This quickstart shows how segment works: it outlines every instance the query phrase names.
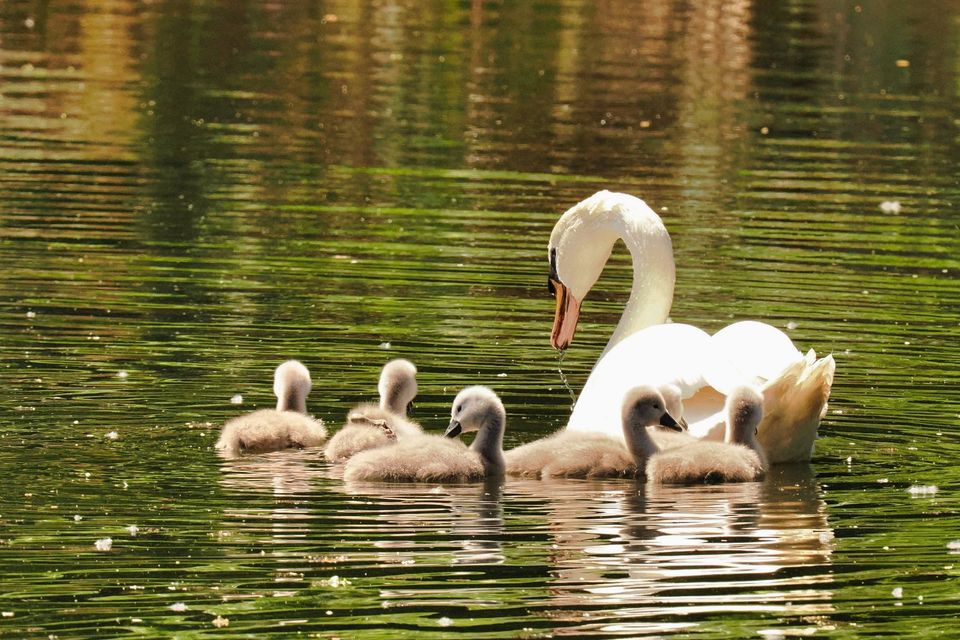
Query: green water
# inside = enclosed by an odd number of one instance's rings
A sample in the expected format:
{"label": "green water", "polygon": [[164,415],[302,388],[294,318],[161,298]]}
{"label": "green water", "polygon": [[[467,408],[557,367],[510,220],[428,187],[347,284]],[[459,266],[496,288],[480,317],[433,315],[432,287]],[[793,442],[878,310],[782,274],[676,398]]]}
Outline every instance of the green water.
{"label": "green water", "polygon": [[[273,2],[5,0],[0,12],[0,637],[518,637],[956,637],[960,632],[960,393],[960,5],[947,1],[478,2]],[[312,450],[223,461],[212,450],[221,423],[238,412],[272,405],[271,371],[283,358],[299,357],[315,377],[310,409],[335,426],[354,403],[375,397],[378,368],[391,357],[410,357],[421,371],[415,418],[433,430],[445,425],[454,393],[467,384],[489,384],[509,410],[508,447],[561,427],[571,404],[548,340],[554,305],[546,290],[546,242],[560,212],[601,187],[637,194],[661,213],[672,235],[679,270],[672,318],[715,330],[734,320],[756,318],[786,329],[800,348],[835,354],[838,372],[813,464],[776,468],[764,482],[706,488],[663,488],[623,482],[529,481],[453,486],[345,485]],[[629,262],[621,249],[584,305],[582,326],[562,365],[574,388],[580,388],[616,322],[629,286]]]}

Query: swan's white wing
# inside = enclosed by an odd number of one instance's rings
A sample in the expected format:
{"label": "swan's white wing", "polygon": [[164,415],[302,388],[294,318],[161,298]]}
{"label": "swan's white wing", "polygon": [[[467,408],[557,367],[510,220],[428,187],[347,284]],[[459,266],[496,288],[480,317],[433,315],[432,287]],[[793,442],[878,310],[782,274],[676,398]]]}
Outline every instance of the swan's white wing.
{"label": "swan's white wing", "polygon": [[784,332],[768,324],[755,321],[743,321],[726,326],[711,337],[708,350],[703,353],[702,370],[705,382],[726,396],[734,387],[744,384],[761,385],[775,378],[787,367],[802,360],[803,356]]}
{"label": "swan's white wing", "polygon": [[568,429],[600,432],[622,439],[621,410],[624,394],[631,388],[639,384],[659,385],[671,382],[679,387],[683,396],[691,395],[704,384],[701,372],[701,360],[711,338],[700,329],[689,325],[676,323],[651,326],[635,333],[620,342],[600,359],[594,367],[579,397],[568,424]]}

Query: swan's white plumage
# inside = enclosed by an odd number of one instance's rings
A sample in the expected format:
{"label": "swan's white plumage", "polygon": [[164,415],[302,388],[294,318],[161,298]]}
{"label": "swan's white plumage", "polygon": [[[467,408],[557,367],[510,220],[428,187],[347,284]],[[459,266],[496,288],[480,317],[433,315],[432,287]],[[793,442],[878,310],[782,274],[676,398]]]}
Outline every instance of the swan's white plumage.
{"label": "swan's white plumage", "polygon": [[704,385],[700,370],[702,353],[709,346],[710,336],[698,328],[687,324],[672,323],[652,326],[631,335],[601,357],[584,386],[572,411],[567,428],[576,431],[595,431],[618,437],[622,436],[620,421],[620,404],[626,392],[639,384],[658,386],[671,383],[679,388],[683,398],[691,396]]}
{"label": "swan's white plumage", "polygon": [[611,399],[636,383],[665,383],[663,367],[673,367],[674,382],[682,389],[691,434],[723,439],[722,394],[742,383],[762,385],[767,416],[761,424],[758,438],[766,449],[771,463],[809,460],[832,383],[835,364],[831,355],[817,361],[812,351],[803,358],[784,332],[760,322],[737,322],[711,337],[692,326],[665,324],[672,301],[675,269],[670,238],[659,217],[641,200],[629,195],[601,191],[567,210],[554,226],[548,250],[556,276],[574,302],[562,308],[574,310],[564,326],[559,308],[552,336],[572,337],[580,302],[598,278],[616,240],[622,238],[633,259],[633,287],[621,320],[581,392],[567,427],[573,430],[591,430],[622,438]]}

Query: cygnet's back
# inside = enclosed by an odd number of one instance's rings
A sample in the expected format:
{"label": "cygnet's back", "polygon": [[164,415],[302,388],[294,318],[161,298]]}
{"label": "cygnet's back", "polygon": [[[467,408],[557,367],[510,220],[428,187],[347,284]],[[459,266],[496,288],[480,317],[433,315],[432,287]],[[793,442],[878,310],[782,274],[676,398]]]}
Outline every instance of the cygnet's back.
{"label": "cygnet's back", "polygon": [[[453,403],[451,421],[445,436],[431,435],[410,436],[390,445],[361,452],[349,460],[344,468],[344,479],[348,481],[384,481],[455,482],[479,480],[489,476],[503,474],[502,443],[505,414],[502,404],[492,391],[484,387],[470,387],[460,392]],[[477,436],[470,448],[453,438],[468,431],[477,431]]]}
{"label": "cygnet's back", "polygon": [[406,418],[407,408],[417,395],[416,367],[409,360],[398,359],[388,362],[382,369],[378,385],[380,396],[379,405],[367,403],[359,405],[350,410],[344,427],[332,437],[324,452],[327,459],[336,462],[345,461],[361,451],[387,445],[409,436],[423,434],[420,426]]}
{"label": "cygnet's back", "polygon": [[[645,386],[632,389],[625,395],[621,410],[626,445],[620,440],[603,434],[583,431],[563,430],[545,438],[516,448],[506,453],[507,473],[526,476],[583,478],[634,477],[642,469],[644,460],[656,449],[646,430],[653,425],[661,425],[673,429],[680,428],[666,409],[667,403],[658,390]],[[640,457],[639,466],[637,456],[638,452]]]}
{"label": "cygnet's back", "polygon": [[649,480],[666,484],[689,484],[752,481],[762,477],[765,467],[762,455],[758,455],[759,447],[755,451],[750,445],[751,440],[755,444],[755,433],[763,414],[762,396],[750,387],[739,387],[728,395],[725,405],[725,413],[727,421],[727,442],[722,443],[711,441],[699,440],[688,445],[667,450],[650,458],[647,467],[647,476]]}
{"label": "cygnet's back", "polygon": [[214,447],[231,456],[245,453],[260,453],[291,448],[304,448],[318,446],[326,441],[327,433],[323,422],[306,415],[306,399],[311,387],[310,373],[299,361],[289,360],[277,367],[274,374],[274,391],[277,397],[277,408],[260,410],[237,417],[225,423],[219,439]]}

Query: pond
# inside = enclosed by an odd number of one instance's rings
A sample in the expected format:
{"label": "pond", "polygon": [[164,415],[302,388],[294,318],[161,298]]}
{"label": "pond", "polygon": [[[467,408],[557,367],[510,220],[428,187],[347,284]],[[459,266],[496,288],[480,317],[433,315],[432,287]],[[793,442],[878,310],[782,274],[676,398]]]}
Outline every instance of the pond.
{"label": "pond", "polygon": [[[848,637],[955,636],[960,609],[960,213],[960,7],[953,1],[786,0],[461,2],[386,0],[248,3],[166,0],[7,0],[0,5],[0,270],[0,635],[7,637],[469,637]],[[834,354],[838,370],[812,463],[775,467],[762,482],[676,489],[626,481],[522,480],[455,485],[348,484],[313,449],[223,460],[213,449],[221,424],[241,411],[272,405],[271,371],[285,358],[300,358],[314,374],[309,410],[335,428],[355,403],[375,398],[378,369],[392,357],[416,362],[420,389],[413,416],[431,431],[446,427],[454,393],[470,383],[494,387],[508,410],[507,447],[534,439],[565,425],[571,402],[549,339],[554,303],[546,289],[547,239],[559,213],[600,188],[636,194],[660,213],[672,236],[678,269],[672,318],[714,331],[735,320],[759,319],[787,331],[799,348]],[[621,246],[584,305],[580,329],[561,366],[573,389],[580,389],[624,306],[631,266]]]}

